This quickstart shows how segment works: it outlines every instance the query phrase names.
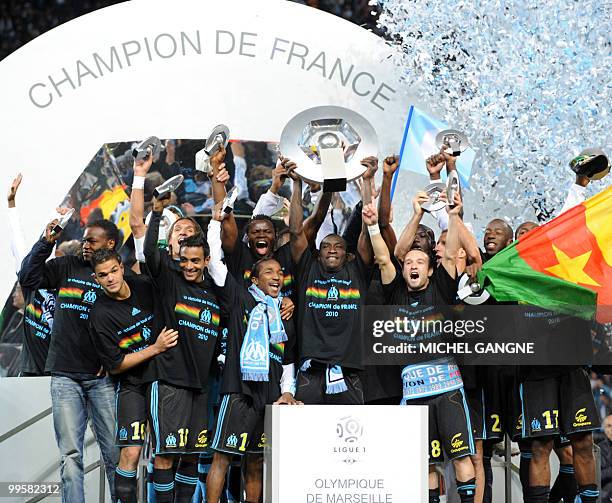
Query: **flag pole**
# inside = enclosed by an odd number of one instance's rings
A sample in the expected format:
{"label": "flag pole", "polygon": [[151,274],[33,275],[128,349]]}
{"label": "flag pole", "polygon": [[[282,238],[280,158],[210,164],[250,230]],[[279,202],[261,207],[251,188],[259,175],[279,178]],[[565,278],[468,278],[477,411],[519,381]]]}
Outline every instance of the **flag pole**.
{"label": "flag pole", "polygon": [[408,133],[414,108],[414,105],[411,105],[410,107],[403,138],[399,156],[400,156],[399,164],[398,168],[395,173],[392,181],[391,192],[391,200],[393,200],[396,185],[400,170],[401,164],[401,160],[403,156]]}

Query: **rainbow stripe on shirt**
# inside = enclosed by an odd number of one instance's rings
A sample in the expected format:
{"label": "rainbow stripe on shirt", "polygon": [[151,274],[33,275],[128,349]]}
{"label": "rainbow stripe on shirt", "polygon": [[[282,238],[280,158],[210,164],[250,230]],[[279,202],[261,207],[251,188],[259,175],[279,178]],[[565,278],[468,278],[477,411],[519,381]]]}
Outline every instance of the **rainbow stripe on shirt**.
{"label": "rainbow stripe on shirt", "polygon": [[[360,299],[360,293],[358,289],[350,288],[337,288],[338,292],[338,299]],[[327,299],[329,289],[323,288],[312,287],[308,287],[306,291],[306,296],[314,297],[320,299]]]}
{"label": "rainbow stripe on shirt", "polygon": [[59,298],[60,297],[75,298],[81,299],[83,294],[83,290],[79,288],[75,288],[61,287],[58,293]]}
{"label": "rainbow stripe on shirt", "polygon": [[128,349],[131,345],[136,344],[142,341],[143,340],[142,336],[140,332],[137,333],[129,336],[128,336],[120,340],[118,345],[122,349]]}
{"label": "rainbow stripe on shirt", "polygon": [[38,320],[41,319],[42,315],[42,309],[38,308],[37,308],[31,303],[29,304],[28,304],[25,310],[30,315]]}
{"label": "rainbow stripe on shirt", "polygon": [[194,318],[199,320],[200,314],[200,309],[181,303],[177,303],[175,306],[175,312],[181,314]]}

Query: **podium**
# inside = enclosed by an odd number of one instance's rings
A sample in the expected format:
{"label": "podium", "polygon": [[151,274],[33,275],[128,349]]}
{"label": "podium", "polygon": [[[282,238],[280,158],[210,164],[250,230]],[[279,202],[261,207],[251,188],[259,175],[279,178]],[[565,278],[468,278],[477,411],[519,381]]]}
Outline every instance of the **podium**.
{"label": "podium", "polygon": [[428,465],[428,415],[426,406],[354,406],[308,405],[303,406],[269,405],[266,409],[265,426],[266,444],[264,450],[264,503],[428,503],[427,479]]}

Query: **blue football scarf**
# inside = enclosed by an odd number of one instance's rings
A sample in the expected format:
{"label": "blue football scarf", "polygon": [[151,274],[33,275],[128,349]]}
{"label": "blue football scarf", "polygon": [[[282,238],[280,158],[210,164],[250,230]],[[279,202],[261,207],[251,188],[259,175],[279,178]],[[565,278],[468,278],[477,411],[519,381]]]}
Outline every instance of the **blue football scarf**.
{"label": "blue football scarf", "polygon": [[269,369],[269,343],[276,344],[287,340],[279,309],[280,300],[264,294],[258,287],[253,284],[248,289],[250,293],[258,303],[252,310],[248,321],[247,330],[240,353],[240,362],[242,379],[246,381],[268,381]]}
{"label": "blue football scarf", "polygon": [[[348,390],[343,374],[342,369],[340,365],[328,365],[326,368],[326,394],[337,394]],[[309,359],[304,361],[300,369],[303,372],[309,369],[311,365],[311,359]]]}

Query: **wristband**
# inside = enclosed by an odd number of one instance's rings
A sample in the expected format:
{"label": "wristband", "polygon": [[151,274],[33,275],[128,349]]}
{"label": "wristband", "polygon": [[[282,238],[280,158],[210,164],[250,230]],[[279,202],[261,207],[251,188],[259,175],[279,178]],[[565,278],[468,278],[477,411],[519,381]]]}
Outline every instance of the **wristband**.
{"label": "wristband", "polygon": [[134,176],[133,178],[132,189],[135,189],[144,190],[145,178],[144,176]]}
{"label": "wristband", "polygon": [[378,234],[380,234],[380,228],[378,224],[374,224],[372,225],[368,225],[367,227],[369,235],[372,237]]}

